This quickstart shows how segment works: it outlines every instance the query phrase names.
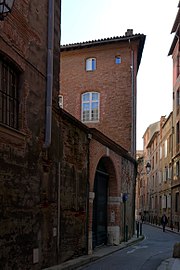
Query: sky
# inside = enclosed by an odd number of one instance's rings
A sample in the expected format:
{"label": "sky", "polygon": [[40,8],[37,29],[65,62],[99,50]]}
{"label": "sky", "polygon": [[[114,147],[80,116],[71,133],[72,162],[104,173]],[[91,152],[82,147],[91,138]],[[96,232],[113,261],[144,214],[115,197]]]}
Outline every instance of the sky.
{"label": "sky", "polygon": [[62,0],[61,39],[61,44],[67,44],[118,36],[123,36],[127,29],[133,29],[133,34],[142,34],[146,35],[146,39],[137,78],[137,143],[136,141],[137,150],[143,150],[143,136],[148,126],[153,123],[159,121],[161,116],[168,116],[172,110],[172,94],[173,90],[172,83],[172,57],[168,55],[174,35],[170,33],[178,10],[178,0],[150,0],[152,1],[139,0]]}

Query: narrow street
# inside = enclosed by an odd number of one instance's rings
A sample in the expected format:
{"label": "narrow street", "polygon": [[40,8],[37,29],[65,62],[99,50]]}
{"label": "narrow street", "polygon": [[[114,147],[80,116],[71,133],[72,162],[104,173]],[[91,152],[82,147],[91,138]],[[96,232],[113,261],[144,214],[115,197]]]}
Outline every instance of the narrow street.
{"label": "narrow street", "polygon": [[162,261],[172,256],[173,247],[176,242],[180,241],[180,235],[176,234],[172,232],[168,231],[163,232],[162,229],[157,228],[147,224],[143,224],[143,232],[145,239],[137,244],[131,246],[107,256],[102,259],[90,264],[83,267],[77,269],[94,270],[156,270],[159,265],[160,265]]}

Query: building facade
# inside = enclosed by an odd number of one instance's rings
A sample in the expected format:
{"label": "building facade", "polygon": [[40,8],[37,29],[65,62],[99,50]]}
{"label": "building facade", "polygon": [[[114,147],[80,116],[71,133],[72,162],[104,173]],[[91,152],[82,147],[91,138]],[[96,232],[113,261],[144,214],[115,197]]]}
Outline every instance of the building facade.
{"label": "building facade", "polygon": [[[58,101],[59,81],[55,78],[59,76],[60,1],[48,1],[38,2],[37,1],[15,1],[12,12],[0,24],[0,165],[0,232],[1,236],[0,247],[0,268],[4,270],[17,269],[43,269],[71,258],[87,253],[87,229],[88,181],[89,140],[87,127],[69,115],[61,113],[57,105]],[[46,53],[49,49],[47,42],[52,44],[51,54]],[[51,27],[51,36],[47,28],[48,23]],[[54,35],[53,43],[47,38]],[[50,63],[48,70],[46,62]],[[47,55],[53,56],[50,60]]]}
{"label": "building facade", "polygon": [[[172,113],[167,118],[162,115],[160,121],[150,125],[147,129],[143,137],[144,139],[144,148],[142,157],[143,163],[139,165],[139,178],[144,184],[141,196],[143,199],[141,204],[141,208],[137,206],[137,212],[140,212],[143,216],[145,220],[153,223],[160,224],[161,217],[164,212],[168,218],[168,224],[170,227],[172,218],[171,215],[171,194],[172,172]],[[146,169],[147,161],[151,166],[150,172],[147,173]],[[139,187],[139,181],[137,181],[138,189]],[[139,199],[137,196],[137,202]]]}
{"label": "building facade", "polygon": [[[160,225],[160,219],[163,213],[167,214],[169,227],[177,229],[179,232],[180,224],[180,200],[179,196],[180,190],[180,131],[179,127],[180,123],[180,95],[179,58],[179,32],[180,10],[180,1],[178,5],[178,10],[172,29],[171,33],[174,33],[174,37],[169,52],[172,57],[173,63],[173,109],[168,117],[162,116],[156,129],[152,128],[154,124],[150,125],[147,129],[144,135],[144,142],[143,157],[145,161],[149,160],[151,167],[151,171],[148,175],[143,173],[140,174],[145,184],[144,192],[143,196],[145,196],[143,210],[138,203],[137,206],[137,212],[144,212],[146,220]],[[139,189],[139,181],[137,181],[138,185],[137,189]],[[143,166],[145,171],[146,162]]]}
{"label": "building facade", "polygon": [[136,151],[136,90],[136,78],[142,55],[145,39],[144,34],[134,34],[131,29],[126,32],[124,36],[67,45],[61,46],[61,72],[60,79],[61,83],[60,90],[60,94],[63,99],[63,108],[73,115],[89,127],[97,129],[127,150],[135,159]]}
{"label": "building facade", "polygon": [[[132,237],[134,230],[134,197],[136,170],[136,161],[130,153],[111,138],[96,129],[87,126],[63,109],[59,108],[60,102],[58,98],[60,85],[58,80],[60,69],[59,55],[60,25],[60,1],[48,1],[38,2],[33,0],[29,1],[15,0],[12,13],[7,16],[4,21],[0,21],[0,162],[0,231],[1,235],[0,248],[0,268],[4,270],[28,269],[40,270],[88,253],[92,253],[94,247],[104,244],[110,244],[115,245]],[[139,65],[144,42],[139,41],[141,45],[134,66]],[[97,117],[96,104],[93,104],[93,117]],[[130,38],[130,45],[133,39],[137,46],[139,36]],[[83,117],[88,117],[85,109]],[[131,129],[128,122],[127,131]],[[129,42],[127,36],[125,42]],[[117,62],[121,62],[118,57]],[[126,143],[130,149],[130,144]]]}
{"label": "building facade", "polygon": [[[136,79],[138,70],[140,63],[145,40],[145,36],[140,34],[134,35],[132,30],[128,30],[124,36],[120,37],[80,43],[61,46],[60,57],[60,105],[69,113],[89,127],[94,136],[98,139],[100,138],[107,143],[108,141],[128,155],[125,159],[113,154],[109,146],[100,151],[99,145],[92,140],[90,142],[90,157],[89,184],[90,188],[89,215],[89,252],[90,254],[95,246],[105,243],[117,244],[133,235],[134,229],[135,197],[135,167],[132,163],[135,158],[136,132]],[[96,218],[102,216],[97,213],[102,208],[104,220],[98,222],[102,223],[98,227]],[[100,196],[104,197],[103,204],[98,206],[98,192],[102,189]],[[105,180],[100,180],[104,174]]]}
{"label": "building facade", "polygon": [[173,65],[173,136],[172,149],[173,153],[172,162],[172,175],[173,173],[172,182],[172,218],[176,227],[179,226],[180,222],[180,71],[179,67],[180,59],[180,51],[179,46],[180,30],[179,26],[180,16],[180,1],[178,5],[178,10],[172,29],[171,33],[174,34],[174,39],[173,39],[169,53],[172,57]]}

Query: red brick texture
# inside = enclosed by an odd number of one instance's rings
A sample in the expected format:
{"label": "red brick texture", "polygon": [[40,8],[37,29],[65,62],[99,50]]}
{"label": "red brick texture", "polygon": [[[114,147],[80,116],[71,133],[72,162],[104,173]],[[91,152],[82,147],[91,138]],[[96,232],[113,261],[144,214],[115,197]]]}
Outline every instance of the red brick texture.
{"label": "red brick texture", "polygon": [[[61,51],[61,57],[60,80],[61,84],[60,88],[60,92],[64,97],[64,108],[78,119],[81,120],[81,94],[87,91],[96,91],[100,93],[100,121],[97,123],[88,123],[88,126],[96,128],[129,151],[131,151],[132,136],[131,135],[133,123],[132,122],[132,76],[132,49],[127,42],[116,43],[107,45],[102,45],[98,47],[94,47],[72,50],[74,51]],[[85,60],[89,57],[95,57],[97,61],[97,69],[93,71],[85,71]],[[137,41],[133,43],[134,57],[134,81],[136,89],[137,58],[137,53],[138,43]],[[119,65],[115,64],[115,56],[121,55],[122,62]]]}

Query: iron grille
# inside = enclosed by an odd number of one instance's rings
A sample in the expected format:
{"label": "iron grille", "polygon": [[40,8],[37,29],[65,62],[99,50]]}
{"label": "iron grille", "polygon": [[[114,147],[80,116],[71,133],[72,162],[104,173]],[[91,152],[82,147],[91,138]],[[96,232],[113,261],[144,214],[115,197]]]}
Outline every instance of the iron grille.
{"label": "iron grille", "polygon": [[0,123],[2,123],[13,128],[18,129],[18,109],[19,105],[18,98],[18,72],[13,66],[10,62],[6,61],[0,54]]}

